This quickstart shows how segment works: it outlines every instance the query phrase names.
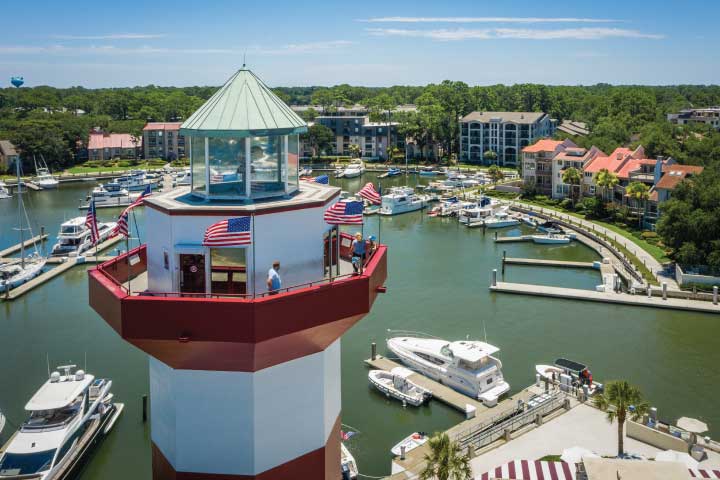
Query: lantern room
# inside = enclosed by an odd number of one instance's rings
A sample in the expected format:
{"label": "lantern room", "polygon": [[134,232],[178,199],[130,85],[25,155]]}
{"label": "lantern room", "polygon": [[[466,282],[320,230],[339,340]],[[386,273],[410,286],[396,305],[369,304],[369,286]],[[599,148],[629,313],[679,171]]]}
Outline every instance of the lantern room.
{"label": "lantern room", "polygon": [[299,134],[307,131],[306,123],[283,102],[251,71],[243,67],[232,76],[207,102],[182,124],[180,132],[189,142],[193,196],[209,202],[216,200],[244,202],[274,197],[291,195],[299,189]]}

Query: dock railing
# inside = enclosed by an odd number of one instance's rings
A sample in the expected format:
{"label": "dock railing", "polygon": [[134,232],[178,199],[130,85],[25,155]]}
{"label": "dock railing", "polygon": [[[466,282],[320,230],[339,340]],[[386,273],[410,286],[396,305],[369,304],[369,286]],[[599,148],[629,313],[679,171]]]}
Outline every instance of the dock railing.
{"label": "dock railing", "polygon": [[472,445],[476,451],[505,436],[507,431],[514,432],[525,426],[537,421],[538,415],[544,416],[562,407],[565,402],[565,394],[561,392],[554,392],[548,399],[537,405],[532,407],[519,406],[514,410],[500,414],[481,424],[457,433],[454,439],[463,450]]}

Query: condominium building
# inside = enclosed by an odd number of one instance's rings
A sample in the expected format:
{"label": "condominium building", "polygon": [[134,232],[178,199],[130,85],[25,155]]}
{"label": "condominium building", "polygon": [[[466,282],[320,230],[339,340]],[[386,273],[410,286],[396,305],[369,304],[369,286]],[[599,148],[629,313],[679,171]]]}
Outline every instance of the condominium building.
{"label": "condominium building", "polygon": [[143,136],[144,156],[146,159],[153,158],[161,158],[170,161],[186,157],[186,146],[184,136],[179,134],[181,122],[148,122],[143,129]]}
{"label": "condominium building", "polygon": [[395,146],[401,149],[405,148],[404,139],[397,134],[398,122],[370,122],[369,116],[320,116],[315,118],[315,123],[329,128],[334,134],[334,140],[332,144],[332,153],[336,155],[351,155],[350,145],[359,145],[362,158],[373,159],[386,159],[388,140],[391,146]]}
{"label": "condominium building", "polygon": [[109,160],[115,158],[135,159],[139,157],[142,151],[142,139],[133,136],[125,133],[113,133],[91,132],[89,136],[88,149],[88,156],[89,160]]}
{"label": "condominium building", "polygon": [[[498,164],[502,166],[516,166],[520,159],[520,153],[523,148],[530,145],[540,138],[551,136],[554,132],[556,121],[551,119],[547,114],[540,112],[473,112],[460,119],[460,157],[462,161],[487,164]],[[485,158],[485,152],[494,151],[497,159]]]}
{"label": "condominium building", "polygon": [[599,155],[606,155],[595,146],[588,149],[573,146],[566,148],[555,155],[552,161],[552,198],[564,198],[571,196],[573,185],[564,183],[563,178],[565,171],[570,168],[574,168],[580,172],[582,176],[581,184],[576,187],[580,189],[578,196],[584,195],[595,196],[595,188],[592,175],[584,171],[585,165]]}
{"label": "condominium building", "polygon": [[716,129],[720,129],[720,106],[715,106],[713,107],[694,109],[686,109],[682,110],[678,113],[668,114],[667,118],[672,124],[681,125],[694,124],[701,123],[709,125]]}
{"label": "condominium building", "polygon": [[549,196],[553,195],[553,160],[557,154],[568,148],[577,147],[569,138],[563,141],[544,139],[522,148],[522,175],[524,183],[527,187],[532,188],[539,194]]}

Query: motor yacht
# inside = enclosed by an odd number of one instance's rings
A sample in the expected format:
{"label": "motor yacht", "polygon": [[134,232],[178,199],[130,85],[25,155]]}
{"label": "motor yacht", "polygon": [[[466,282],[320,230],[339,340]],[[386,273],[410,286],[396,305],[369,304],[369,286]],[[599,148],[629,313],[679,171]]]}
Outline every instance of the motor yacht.
{"label": "motor yacht", "polygon": [[395,367],[391,371],[379,370],[369,370],[368,377],[370,384],[386,395],[401,401],[404,405],[420,406],[427,400],[431,398],[432,394],[430,390],[424,388],[409,380],[409,376],[413,374],[413,372],[403,367]]}
{"label": "motor yacht", "polygon": [[478,203],[471,202],[459,210],[458,215],[459,222],[469,227],[478,227],[483,226],[485,221],[493,216],[498,205],[496,201],[491,199],[488,197],[482,197]]}
{"label": "motor yacht", "polygon": [[355,160],[349,164],[343,171],[342,178],[353,178],[360,177],[365,171],[365,167],[364,163],[360,160]]}
{"label": "motor yacht", "polygon": [[185,169],[179,172],[175,178],[175,182],[174,182],[176,186],[191,186],[191,173],[190,169]]}
{"label": "motor yacht", "polygon": [[0,179],[0,199],[8,199],[12,197],[10,194],[6,184],[2,181]]}
{"label": "motor yacht", "polygon": [[354,480],[358,478],[359,471],[356,463],[355,459],[346,446],[341,441],[341,470],[342,480]]}
{"label": "motor yacht", "polygon": [[505,211],[499,211],[494,213],[491,217],[485,220],[484,223],[485,227],[490,228],[502,228],[514,226],[521,224],[519,220],[511,216]]}
{"label": "motor yacht", "polygon": [[388,194],[382,196],[382,201],[380,209],[378,213],[381,215],[395,215],[414,211],[421,210],[427,206],[427,197],[416,195],[413,189],[409,187],[392,187]]}
{"label": "motor yacht", "polygon": [[537,226],[538,231],[550,234],[560,234],[564,233],[562,229],[554,222],[550,221],[547,221]]}
{"label": "motor yacht", "polygon": [[94,201],[96,208],[107,208],[127,206],[133,202],[139,197],[140,193],[131,193],[117,182],[108,182],[93,189],[90,195],[86,197],[85,203],[81,203],[79,209],[88,209],[91,201]]}
{"label": "motor yacht", "polygon": [[[91,234],[90,229],[85,225],[86,217],[79,216],[62,223],[57,238],[57,243],[53,246],[51,256],[77,256],[92,248]],[[99,242],[106,240],[110,235],[116,224],[115,222],[98,223]]]}
{"label": "motor yacht", "polygon": [[149,185],[152,190],[158,187],[159,179],[149,179],[144,171],[140,170],[132,170],[127,174],[119,177],[112,183],[116,183],[120,185],[120,187],[130,192],[136,192],[134,191],[143,192]]}
{"label": "motor yacht", "polygon": [[429,215],[433,216],[448,217],[452,216],[456,216],[459,210],[465,207],[462,206],[468,203],[459,201],[457,197],[454,196],[449,198],[442,200],[440,204],[433,207],[429,213]]}
{"label": "motor yacht", "polygon": [[571,235],[559,234],[555,234],[551,233],[546,235],[532,235],[531,237],[533,242],[539,244],[566,244],[570,243],[571,239]]}
{"label": "motor yacht", "polygon": [[510,387],[503,377],[501,361],[492,355],[498,352],[499,348],[484,342],[467,340],[450,342],[442,339],[413,336],[397,336],[387,339],[387,347],[407,366],[430,378],[471,397],[480,400],[487,406],[494,406],[502,395],[508,392]]}
{"label": "motor yacht", "polygon": [[10,440],[0,458],[0,478],[46,480],[57,480],[69,478],[75,473],[93,446],[109,432],[123,409],[123,404],[112,403],[113,396],[110,392],[112,381],[105,379],[98,379],[82,370],[73,371],[74,364],[58,367],[63,373],[55,371],[24,407],[30,415]]}
{"label": "motor yacht", "polygon": [[43,156],[41,154],[41,161],[38,165],[37,159],[36,161],[34,155],[33,157],[36,171],[36,175],[31,182],[42,189],[54,189],[58,188],[59,182],[56,178],[52,176]]}

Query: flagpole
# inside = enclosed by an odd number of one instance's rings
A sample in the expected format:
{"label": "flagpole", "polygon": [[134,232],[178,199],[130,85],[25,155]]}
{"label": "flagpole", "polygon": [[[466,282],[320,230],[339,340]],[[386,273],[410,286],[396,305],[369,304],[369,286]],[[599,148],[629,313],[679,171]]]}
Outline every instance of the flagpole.
{"label": "flagpole", "polygon": [[[378,245],[380,244],[381,240],[381,216],[380,211],[379,209],[377,214],[378,218]],[[378,194],[381,195],[382,188],[380,183],[382,182],[378,181]],[[407,161],[406,163],[406,169],[407,167]]]}
{"label": "flagpole", "polygon": [[138,245],[142,244],[141,243],[138,225],[136,220],[135,211],[133,207],[132,211],[133,221],[135,226],[137,238],[138,240]]}
{"label": "flagpole", "polygon": [[255,216],[254,212],[251,216],[252,222],[252,234],[251,238],[253,239],[251,246],[252,250],[252,267],[253,265],[252,272],[253,270],[252,292],[253,298],[256,294],[256,280],[257,274],[256,270],[255,241],[254,237],[255,233]]}
{"label": "flagpole", "polygon": [[131,295],[131,271],[129,252],[129,233],[126,237],[126,255],[127,271],[128,295]]}
{"label": "flagpole", "polygon": [[[339,225],[335,224],[335,230],[336,252],[337,256],[336,267],[336,276],[340,276],[340,242]],[[332,269],[332,265],[331,263],[331,267]]]}

